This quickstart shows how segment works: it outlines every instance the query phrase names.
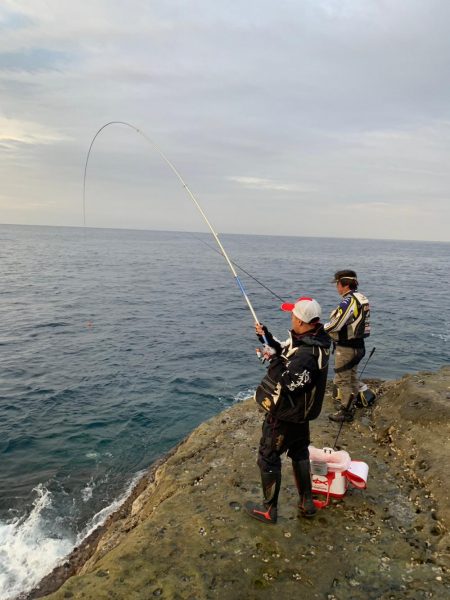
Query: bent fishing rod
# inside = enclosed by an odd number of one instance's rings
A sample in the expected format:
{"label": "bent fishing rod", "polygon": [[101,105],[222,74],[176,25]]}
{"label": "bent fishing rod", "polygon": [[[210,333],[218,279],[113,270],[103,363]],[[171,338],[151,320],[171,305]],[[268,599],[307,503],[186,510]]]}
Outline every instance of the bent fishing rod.
{"label": "bent fishing rod", "polygon": [[[260,324],[255,311],[240,279],[231,261],[211,223],[194,195],[178,171],[170,160],[165,155],[161,150],[145,133],[135,126],[125,121],[112,121],[105,124],[97,131],[92,140],[89,147],[84,168],[83,187],[83,225],[86,226],[86,181],[87,169],[92,148],[97,137],[106,127],[114,125],[123,125],[132,129],[144,137],[148,143],[152,146],[172,171],[180,182],[188,195],[191,199],[205,221],[220,249],[221,253],[225,259],[254,319],[255,324]],[[266,337],[263,335],[264,343],[268,345]]]}

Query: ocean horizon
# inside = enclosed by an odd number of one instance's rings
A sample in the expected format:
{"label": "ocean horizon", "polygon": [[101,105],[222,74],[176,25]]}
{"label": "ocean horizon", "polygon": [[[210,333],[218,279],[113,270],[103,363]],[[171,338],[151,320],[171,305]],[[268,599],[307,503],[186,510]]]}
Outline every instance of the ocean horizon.
{"label": "ocean horizon", "polygon": [[[261,233],[236,232],[216,231],[219,238],[223,235],[230,236],[240,236],[278,238],[327,239],[332,240],[377,241],[422,243],[441,244],[450,244],[450,240],[442,240],[407,238],[364,237],[350,236],[321,236],[304,234],[296,236],[289,234],[275,233],[277,234]],[[116,227],[93,225],[86,224],[86,225],[37,224],[15,223],[1,223],[0,227],[18,227],[41,228],[74,229],[72,230],[97,230],[102,231],[107,230],[121,232],[144,232],[169,233],[192,235],[205,235],[213,236],[209,230],[195,231],[178,229],[154,229],[134,227]],[[214,241],[212,237],[210,241]]]}

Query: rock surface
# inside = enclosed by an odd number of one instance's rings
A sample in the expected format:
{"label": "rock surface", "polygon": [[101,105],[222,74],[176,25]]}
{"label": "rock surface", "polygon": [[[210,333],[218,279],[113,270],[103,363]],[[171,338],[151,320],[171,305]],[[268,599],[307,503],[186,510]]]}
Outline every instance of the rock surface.
{"label": "rock surface", "polygon": [[[369,382],[379,395],[373,409],[359,409],[354,423],[344,425],[337,444],[354,458],[367,462],[370,468],[367,491],[350,489],[342,501],[334,501],[311,521],[297,517],[297,495],[289,459],[284,460],[278,524],[264,525],[248,517],[241,508],[246,500],[261,501],[259,473],[255,463],[262,417],[252,399],[237,404],[199,427],[144,477],[132,496],[113,517],[27,597],[59,599],[147,599],[159,597],[173,600],[306,598],[332,600],[363,599],[368,600],[450,598],[450,537],[446,527],[450,516],[449,490],[450,366],[437,372],[408,375],[396,382]],[[321,417],[310,425],[315,447],[332,446],[339,428],[325,416],[334,409],[328,393]]]}

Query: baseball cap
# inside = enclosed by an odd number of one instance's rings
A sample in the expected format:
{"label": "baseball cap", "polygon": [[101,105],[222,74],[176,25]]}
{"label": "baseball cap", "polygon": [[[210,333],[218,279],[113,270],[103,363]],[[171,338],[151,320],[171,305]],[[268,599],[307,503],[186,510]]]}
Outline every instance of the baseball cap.
{"label": "baseball cap", "polygon": [[315,319],[321,318],[321,308],[318,302],[312,298],[308,297],[301,297],[294,303],[283,303],[281,306],[281,310],[288,312],[292,312],[298,318],[305,323],[309,323]]}
{"label": "baseball cap", "polygon": [[330,283],[336,283],[342,279],[348,280],[352,280],[357,281],[357,275],[355,271],[348,269],[344,270],[340,270],[335,273],[333,278]]}

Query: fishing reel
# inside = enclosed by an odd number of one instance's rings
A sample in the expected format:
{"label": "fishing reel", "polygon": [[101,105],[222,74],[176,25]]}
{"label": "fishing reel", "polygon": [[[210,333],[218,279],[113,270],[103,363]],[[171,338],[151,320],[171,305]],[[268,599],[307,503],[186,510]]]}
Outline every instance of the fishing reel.
{"label": "fishing reel", "polygon": [[271,362],[270,361],[276,353],[274,349],[270,346],[268,345],[264,345],[262,351],[260,348],[256,348],[256,354],[258,358],[263,364],[267,361],[267,362]]}

